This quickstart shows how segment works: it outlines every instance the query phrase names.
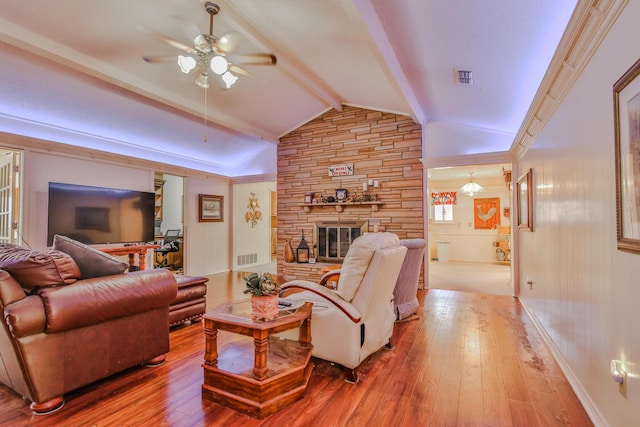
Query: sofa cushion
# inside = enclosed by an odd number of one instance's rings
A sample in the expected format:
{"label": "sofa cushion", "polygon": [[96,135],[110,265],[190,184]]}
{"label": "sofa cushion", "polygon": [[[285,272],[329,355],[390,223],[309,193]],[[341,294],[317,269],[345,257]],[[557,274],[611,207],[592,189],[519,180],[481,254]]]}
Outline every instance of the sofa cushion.
{"label": "sofa cushion", "polygon": [[54,235],[53,245],[52,248],[63,252],[71,256],[79,267],[82,279],[107,276],[117,274],[121,274],[125,272],[129,265],[106,253],[100,251],[94,248],[65,236],[58,235]]}
{"label": "sofa cushion", "polygon": [[12,303],[25,298],[26,294],[24,290],[16,280],[6,271],[0,269],[0,307],[6,306]]}
{"label": "sofa cushion", "polygon": [[338,286],[337,294],[346,301],[350,302],[353,298],[363,279],[375,251],[387,247],[399,245],[399,240],[396,234],[385,232],[387,233],[368,233],[355,239],[350,246],[342,265]]}
{"label": "sofa cushion", "polygon": [[20,284],[23,288],[28,289],[53,286],[66,285],[73,283],[80,278],[80,269],[71,256],[62,252],[53,249],[37,251],[10,244],[0,244],[0,268],[10,273]]}

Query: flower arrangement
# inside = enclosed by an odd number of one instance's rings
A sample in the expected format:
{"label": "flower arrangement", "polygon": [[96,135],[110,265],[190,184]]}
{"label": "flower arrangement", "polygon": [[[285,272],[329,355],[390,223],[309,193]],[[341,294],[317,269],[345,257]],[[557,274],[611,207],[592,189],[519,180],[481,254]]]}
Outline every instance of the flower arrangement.
{"label": "flower arrangement", "polygon": [[281,286],[274,280],[273,276],[269,273],[257,274],[259,273],[252,273],[251,275],[244,277],[245,282],[247,289],[243,292],[246,294],[250,294],[254,296],[277,296],[281,290]]}

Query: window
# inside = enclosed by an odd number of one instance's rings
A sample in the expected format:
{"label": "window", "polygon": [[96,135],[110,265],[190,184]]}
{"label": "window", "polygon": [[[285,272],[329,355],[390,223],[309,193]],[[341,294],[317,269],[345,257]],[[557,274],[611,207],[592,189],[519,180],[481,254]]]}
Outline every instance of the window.
{"label": "window", "polygon": [[441,205],[433,205],[433,211],[434,209],[433,215],[434,221],[453,221],[453,205],[449,204],[443,204]]}

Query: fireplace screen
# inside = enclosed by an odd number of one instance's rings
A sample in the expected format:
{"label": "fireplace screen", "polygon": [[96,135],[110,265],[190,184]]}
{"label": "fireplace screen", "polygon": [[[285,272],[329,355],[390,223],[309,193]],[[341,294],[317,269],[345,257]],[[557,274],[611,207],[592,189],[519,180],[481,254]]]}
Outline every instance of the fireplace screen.
{"label": "fireplace screen", "polygon": [[337,262],[343,260],[347,253],[352,241],[364,233],[367,229],[367,222],[358,221],[360,222],[323,222],[315,224],[315,240],[317,243],[317,257],[318,261],[331,262]]}

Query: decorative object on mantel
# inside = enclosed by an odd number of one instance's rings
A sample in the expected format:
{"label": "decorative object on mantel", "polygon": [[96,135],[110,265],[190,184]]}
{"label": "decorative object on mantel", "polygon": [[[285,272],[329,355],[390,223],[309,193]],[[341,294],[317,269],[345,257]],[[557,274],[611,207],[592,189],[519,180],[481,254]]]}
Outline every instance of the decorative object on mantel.
{"label": "decorative object on mantel", "polygon": [[297,262],[300,263],[307,263],[309,262],[310,254],[310,250],[309,246],[305,240],[304,235],[304,231],[303,229],[300,243],[297,248],[296,252],[297,258]]}
{"label": "decorative object on mantel", "polygon": [[284,251],[284,261],[287,262],[294,262],[295,258],[292,246],[291,241],[290,239],[286,239]]}
{"label": "decorative object on mantel", "polygon": [[344,202],[347,200],[348,194],[348,190],[344,189],[337,189],[336,192],[336,200],[339,202]]}
{"label": "decorative object on mantel", "polygon": [[262,213],[259,206],[258,200],[255,193],[251,192],[250,195],[249,202],[247,206],[248,210],[245,215],[245,219],[247,223],[251,222],[251,226],[253,229],[256,225],[258,220],[262,220]]}
{"label": "decorative object on mantel", "polygon": [[253,320],[270,320],[276,317],[279,312],[278,304],[281,287],[273,278],[272,274],[266,273],[261,274],[253,273],[251,275],[244,277],[245,283],[247,288],[244,293],[251,293],[251,311]]}
{"label": "decorative object on mantel", "polygon": [[475,196],[477,194],[482,191],[483,191],[483,187],[473,181],[473,172],[469,172],[470,176],[470,182],[469,182],[465,184],[461,187],[461,191],[465,194],[471,197]]}
{"label": "decorative object on mantel", "polygon": [[333,165],[329,166],[328,171],[328,176],[332,177],[335,176],[346,176],[353,175],[354,170],[353,167],[353,163],[348,163],[346,164],[341,164]]}
{"label": "decorative object on mantel", "polygon": [[312,192],[307,192],[306,194],[305,192],[305,197],[304,202],[307,204],[309,204],[313,202],[314,198],[314,193]]}

